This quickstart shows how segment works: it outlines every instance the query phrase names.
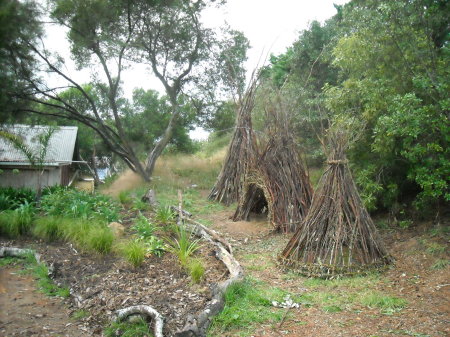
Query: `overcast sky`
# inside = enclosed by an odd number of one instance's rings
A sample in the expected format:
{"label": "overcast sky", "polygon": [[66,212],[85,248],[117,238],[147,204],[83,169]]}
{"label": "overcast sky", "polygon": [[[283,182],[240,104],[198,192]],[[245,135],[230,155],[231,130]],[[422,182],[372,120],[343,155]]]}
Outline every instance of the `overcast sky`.
{"label": "overcast sky", "polygon": [[[242,31],[250,41],[251,47],[246,66],[249,72],[253,71],[257,66],[262,66],[270,53],[277,55],[282,53],[297,39],[299,32],[307,28],[312,21],[316,20],[322,22],[336,14],[333,4],[344,4],[349,0],[228,0],[227,4],[221,9],[208,12],[203,19],[207,26],[219,26],[225,22],[229,24],[231,28]],[[136,66],[122,74],[125,96],[130,97],[134,88],[139,87],[146,89],[154,89],[163,92],[163,88],[159,81],[153,78],[145,66]],[[50,26],[47,30],[47,46],[63,55],[66,59],[70,57],[69,45],[65,38],[65,32],[59,26]],[[80,83],[89,82],[89,75],[88,71],[76,72],[72,61],[66,61],[67,71]]]}

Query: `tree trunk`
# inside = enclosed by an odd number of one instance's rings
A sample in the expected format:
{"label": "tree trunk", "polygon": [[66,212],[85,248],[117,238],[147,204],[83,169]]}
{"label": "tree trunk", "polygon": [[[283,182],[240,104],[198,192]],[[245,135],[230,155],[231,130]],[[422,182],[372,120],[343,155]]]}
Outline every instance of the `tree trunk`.
{"label": "tree trunk", "polygon": [[176,118],[178,115],[178,110],[175,106],[173,109],[172,115],[170,119],[166,129],[161,139],[157,143],[151,152],[148,156],[146,160],[145,174],[149,177],[147,178],[150,179],[153,173],[156,161],[162,153],[165,148],[170,141],[172,137],[173,129],[175,124]]}

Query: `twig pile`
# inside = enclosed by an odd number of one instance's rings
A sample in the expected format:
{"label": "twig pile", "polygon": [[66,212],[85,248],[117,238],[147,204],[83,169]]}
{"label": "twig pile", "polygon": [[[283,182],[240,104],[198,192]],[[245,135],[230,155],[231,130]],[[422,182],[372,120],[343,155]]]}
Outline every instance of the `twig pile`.
{"label": "twig pile", "polygon": [[251,113],[254,107],[256,88],[257,90],[257,79],[255,79],[249,87],[239,105],[236,122],[236,127],[225,158],[224,164],[216,182],[209,195],[208,199],[215,201],[221,202],[228,206],[233,202],[237,201],[242,191],[243,181],[247,167],[254,155],[254,150],[256,142],[252,127]]}
{"label": "twig pile", "polygon": [[350,172],[345,154],[347,146],[347,139],[341,134],[336,133],[329,138],[330,150],[328,157],[328,166],[320,180],[314,195],[311,207],[304,221],[289,242],[279,258],[281,263],[295,269],[300,273],[309,276],[328,278],[339,275],[350,275],[365,272],[369,270],[383,268],[392,261],[379,236],[375,226],[361,200]]}
{"label": "twig pile", "polygon": [[289,133],[281,132],[270,139],[262,153],[254,161],[251,168],[247,173],[242,194],[236,211],[233,217],[233,221],[249,219],[250,212],[259,213],[268,212],[268,219],[275,228],[284,232],[294,232],[301,221],[305,217],[310,205],[312,196],[312,188],[307,171],[301,160],[293,140]]}

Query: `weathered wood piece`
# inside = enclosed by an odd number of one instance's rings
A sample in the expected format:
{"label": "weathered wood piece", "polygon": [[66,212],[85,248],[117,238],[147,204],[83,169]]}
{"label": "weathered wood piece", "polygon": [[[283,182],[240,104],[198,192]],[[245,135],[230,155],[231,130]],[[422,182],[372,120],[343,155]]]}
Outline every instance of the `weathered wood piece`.
{"label": "weathered wood piece", "polygon": [[129,316],[138,314],[142,316],[151,318],[154,326],[153,330],[154,332],[154,337],[163,337],[163,325],[164,319],[162,315],[158,311],[152,307],[147,305],[137,305],[135,306],[131,306],[126,308],[120,309],[116,311],[117,321],[122,321],[128,318]]}
{"label": "weathered wood piece", "polygon": [[156,194],[154,190],[153,189],[149,189],[141,199],[143,201],[147,203],[152,207],[156,207],[158,206],[158,202],[156,198]]}
{"label": "weathered wood piece", "polygon": [[212,290],[212,299],[208,304],[204,310],[199,313],[196,317],[190,316],[182,329],[175,334],[176,337],[202,337],[206,336],[208,328],[212,321],[213,317],[223,310],[224,304],[224,294],[228,287],[234,282],[242,280],[244,276],[243,270],[238,261],[233,256],[224,246],[221,242],[212,237],[206,227],[200,224],[188,223],[186,225],[189,230],[196,235],[205,239],[215,246],[216,252],[216,257],[223,262],[229,271],[230,277],[226,280],[216,285]]}

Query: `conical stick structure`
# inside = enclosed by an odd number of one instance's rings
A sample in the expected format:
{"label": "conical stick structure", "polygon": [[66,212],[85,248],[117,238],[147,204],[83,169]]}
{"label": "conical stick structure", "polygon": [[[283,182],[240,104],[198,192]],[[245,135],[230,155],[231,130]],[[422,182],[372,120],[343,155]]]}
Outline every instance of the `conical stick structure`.
{"label": "conical stick structure", "polygon": [[310,206],[312,195],[312,189],[309,176],[292,138],[288,133],[281,133],[270,139],[264,150],[253,162],[251,167],[247,172],[243,191],[236,211],[232,220],[249,220],[250,212],[259,213],[267,211],[269,221],[276,229],[285,232],[293,232],[304,218]]}
{"label": "conical stick structure", "polygon": [[309,276],[329,278],[339,275],[349,275],[366,272],[373,269],[379,269],[384,267],[392,261],[378,234],[375,226],[361,200],[351,174],[345,154],[347,142],[344,136],[336,134],[330,138],[331,151],[328,156],[327,167],[314,194],[312,204],[306,218],[289,242],[279,258],[281,263],[295,269],[300,273]]}
{"label": "conical stick structure", "polygon": [[222,169],[214,186],[209,194],[208,199],[223,203],[228,206],[233,202],[238,200],[242,191],[243,181],[247,167],[251,161],[254,155],[256,140],[252,128],[251,112],[254,106],[255,94],[258,82],[254,80],[246,92],[239,105],[236,121],[236,127],[226,155]]}

